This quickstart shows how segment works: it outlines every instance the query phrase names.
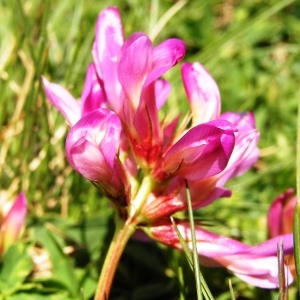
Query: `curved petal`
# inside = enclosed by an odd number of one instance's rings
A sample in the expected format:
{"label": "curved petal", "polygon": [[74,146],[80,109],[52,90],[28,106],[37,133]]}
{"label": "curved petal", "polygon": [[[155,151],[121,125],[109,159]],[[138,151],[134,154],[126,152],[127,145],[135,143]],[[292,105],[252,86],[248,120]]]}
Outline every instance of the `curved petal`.
{"label": "curved petal", "polygon": [[[198,226],[197,226],[195,231],[196,235],[198,253],[202,256],[213,258],[241,253],[248,251],[251,247],[233,239],[210,232]],[[181,250],[182,248],[177,234],[173,226],[169,220],[168,221],[164,220],[164,221],[155,223],[150,227],[148,232],[151,237],[167,245]],[[191,238],[191,233],[190,226],[188,221],[183,221],[175,220],[177,228],[189,246],[192,247]]]}
{"label": "curved petal", "polygon": [[252,254],[263,257],[270,256],[277,256],[277,245],[278,245],[282,242],[283,247],[284,251],[285,254],[289,254],[293,253],[293,235],[291,232],[290,234],[286,234],[282,235],[269,239],[266,241],[262,243],[252,247],[248,254]]}
{"label": "curved petal", "polygon": [[295,194],[294,189],[288,189],[287,191],[275,198],[275,199],[271,205],[268,214],[268,231],[270,237],[275,237],[281,234],[289,233],[293,233],[293,218],[294,208],[296,204],[297,198]]}
{"label": "curved petal", "polygon": [[128,102],[129,100],[132,107],[136,109],[139,104],[143,85],[152,67],[152,44],[148,36],[142,33],[134,33],[125,42],[121,50],[118,69],[119,80],[121,84]]}
{"label": "curved petal", "polygon": [[221,120],[217,121],[213,121],[193,127],[177,142],[170,148],[164,156],[161,169],[168,175],[173,174],[184,177],[189,180],[197,180],[209,177],[219,173],[226,167],[234,146],[235,141],[234,132],[236,129],[228,122]]}
{"label": "curved petal", "polygon": [[72,167],[83,176],[94,183],[100,190],[103,193],[112,200],[119,206],[124,206],[130,200],[130,185],[123,166],[118,158],[118,153],[120,141],[121,126],[121,122],[117,115],[108,109],[98,109],[83,117],[70,131],[67,137],[66,144],[66,148],[67,158]]}
{"label": "curved petal", "polygon": [[83,117],[70,131],[67,137],[66,144],[66,151],[68,160],[74,169],[86,178],[92,181],[101,181],[104,175],[107,175],[104,177],[111,177],[113,172],[114,164],[119,145],[121,126],[119,118],[112,112],[107,109],[98,109]]}
{"label": "curved petal", "polygon": [[173,38],[175,39],[170,39],[163,42],[157,46],[153,50],[153,64],[152,69],[145,83],[145,87],[146,86],[157,79],[165,73],[172,67],[184,58],[185,52],[185,45],[183,41]]}
{"label": "curved petal", "polygon": [[101,12],[99,15],[96,26],[96,36],[93,48],[93,56],[98,76],[103,80],[104,88],[106,92],[107,99],[114,111],[119,112],[122,106],[121,99],[122,90],[118,78],[117,69],[119,52],[124,42],[123,31],[122,25],[119,12],[116,7],[109,7]]}
{"label": "curved petal", "polygon": [[[201,263],[208,266],[224,266],[244,281],[256,286],[266,288],[275,288],[279,286],[278,266],[276,254],[277,250],[277,244],[278,240],[269,240],[257,246],[251,247],[233,239],[210,232],[199,227],[196,227],[197,250],[201,258]],[[166,220],[163,222],[155,224],[146,231],[151,237],[169,246],[182,250],[181,244],[172,224]],[[176,220],[176,225],[181,234],[186,241],[190,248],[192,248],[191,237],[191,233],[188,221],[182,221]],[[292,239],[292,235],[281,237],[286,245],[286,249],[290,248]],[[285,265],[285,274],[287,274],[287,281],[289,285],[293,280],[293,276],[289,270]]]}
{"label": "curved petal", "polygon": [[95,65],[93,63],[89,65],[86,76],[84,87],[82,93],[81,99],[82,107],[82,116],[83,116],[95,110],[105,106],[105,100],[106,100],[104,92],[101,86],[100,81],[96,73]]}
{"label": "curved petal", "polygon": [[[271,289],[279,287],[279,282],[278,261],[276,256],[268,257],[263,257],[240,255],[236,255],[217,259],[218,263],[226,268],[232,272],[238,277],[242,280],[256,287]],[[293,282],[293,276],[289,270],[285,265],[285,273],[288,285]]]}
{"label": "curved petal", "polygon": [[205,68],[199,63],[184,63],[181,70],[183,82],[188,99],[192,110],[193,124],[199,124],[213,120],[219,117],[221,105],[220,100],[220,93],[217,84]]}
{"label": "curved petal", "polygon": [[157,110],[160,110],[161,108],[165,103],[171,91],[171,85],[165,80],[157,80],[155,83],[155,94],[156,104]]}
{"label": "curved petal", "polygon": [[81,117],[80,105],[78,101],[76,101],[70,93],[58,84],[50,83],[46,78],[42,77],[42,80],[45,93],[47,97],[50,101],[61,113],[65,118],[70,127],[74,126]]}
{"label": "curved petal", "polygon": [[229,121],[239,129],[235,134],[236,140],[234,148],[231,157],[225,170],[220,175],[220,185],[224,184],[227,180],[233,177],[239,176],[246,172],[257,160],[259,156],[259,150],[257,146],[259,138],[259,133],[256,128],[253,114],[248,112],[246,113],[234,113],[228,112],[220,116],[220,119]]}

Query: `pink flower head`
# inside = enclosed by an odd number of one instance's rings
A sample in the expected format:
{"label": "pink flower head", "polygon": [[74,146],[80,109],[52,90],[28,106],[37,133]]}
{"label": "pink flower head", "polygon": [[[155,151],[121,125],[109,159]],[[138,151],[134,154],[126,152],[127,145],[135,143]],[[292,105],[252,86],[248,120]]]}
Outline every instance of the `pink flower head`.
{"label": "pink flower head", "polygon": [[[230,238],[210,232],[197,226],[196,230],[197,250],[200,256],[200,262],[204,265],[212,267],[222,266],[225,267],[244,281],[252,285],[264,288],[278,288],[279,284],[278,274],[277,251],[277,245],[282,240],[285,249],[285,253],[291,253],[293,250],[293,238],[292,234],[281,236],[252,247]],[[178,236],[171,222],[165,220],[153,225],[146,231],[152,238],[168,246],[182,250]],[[191,237],[191,233],[188,221],[181,221],[177,220],[176,225],[178,229],[190,248],[192,249]],[[286,266],[285,269],[288,285],[293,281],[293,277]]]}
{"label": "pink flower head", "polygon": [[120,141],[121,127],[120,121],[116,114],[107,109],[98,109],[86,115],[77,122],[72,128],[67,136],[66,145],[66,152],[68,161],[74,169],[84,177],[96,184],[102,192],[110,198],[115,200],[120,203],[126,203],[128,195],[128,185],[126,175],[120,162],[117,155]]}
{"label": "pink flower head", "polygon": [[2,206],[2,216],[0,228],[0,252],[1,254],[8,249],[8,247],[16,241],[20,237],[24,224],[25,219],[27,212],[27,203],[25,195],[22,193],[20,193],[7,212],[5,212]]}

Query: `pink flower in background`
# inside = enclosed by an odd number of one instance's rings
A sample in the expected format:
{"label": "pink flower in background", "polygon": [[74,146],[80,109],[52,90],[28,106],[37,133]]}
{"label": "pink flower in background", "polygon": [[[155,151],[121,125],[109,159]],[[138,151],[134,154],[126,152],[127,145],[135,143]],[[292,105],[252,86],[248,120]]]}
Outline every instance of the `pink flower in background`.
{"label": "pink flower in background", "polygon": [[[268,232],[270,237],[272,238],[293,232],[293,219],[295,206],[297,201],[297,197],[293,189],[288,189],[282,194],[275,198],[273,202],[270,207],[268,215]],[[286,260],[290,270],[295,278],[296,275],[294,255],[292,254],[286,256]]]}
{"label": "pink flower in background", "polygon": [[[0,240],[0,254],[3,254],[9,247],[12,244],[19,239],[24,225],[25,219],[27,212],[27,203],[25,195],[21,192],[16,199],[12,204],[8,202],[2,203],[1,211]],[[7,205],[9,207],[7,210]]]}

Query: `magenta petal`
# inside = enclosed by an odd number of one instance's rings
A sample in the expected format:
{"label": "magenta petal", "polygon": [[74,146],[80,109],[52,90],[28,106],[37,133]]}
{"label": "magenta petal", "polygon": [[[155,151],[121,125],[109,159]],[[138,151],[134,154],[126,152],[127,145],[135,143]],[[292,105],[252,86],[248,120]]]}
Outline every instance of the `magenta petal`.
{"label": "magenta petal", "polygon": [[185,47],[184,42],[178,39],[170,39],[163,42],[157,46],[153,50],[153,65],[152,70],[147,79],[145,86],[156,80],[181,60],[182,60],[185,54]]}
{"label": "magenta petal", "polygon": [[256,128],[255,125],[254,117],[252,113],[234,113],[228,112],[220,116],[220,119],[229,121],[239,129],[235,134],[236,140],[234,148],[230,159],[226,168],[222,174],[219,184],[223,184],[229,179],[233,177],[242,175],[245,172],[256,162],[259,156],[259,150],[257,146],[258,141],[259,137],[259,133]]}
{"label": "magenta petal", "polygon": [[107,177],[112,177],[112,171],[106,161],[104,156],[97,146],[86,139],[82,138],[78,142],[73,144],[71,149],[69,152],[69,161],[73,168],[78,172],[84,177],[91,181],[98,181],[102,178],[103,179]]}
{"label": "magenta petal", "polygon": [[131,103],[131,107],[137,108],[139,104],[141,94],[143,85],[152,67],[152,44],[148,36],[142,33],[135,33],[128,38],[121,49],[121,53],[118,70],[119,79],[125,94],[128,99]]}
{"label": "magenta petal", "polygon": [[103,91],[101,86],[100,81],[96,73],[95,66],[94,64],[90,64],[87,71],[85,83],[82,94],[81,98],[82,108],[82,116],[83,116],[95,110],[105,106],[105,95]]}
{"label": "magenta petal", "polygon": [[171,85],[165,80],[157,80],[155,83],[155,94],[156,104],[157,110],[161,110],[160,109],[165,103],[171,91]]}
{"label": "magenta petal", "polygon": [[270,237],[275,237],[281,234],[287,233],[291,233],[293,230],[293,220],[294,208],[296,204],[297,198],[295,194],[294,189],[288,189],[283,193],[276,198],[271,205],[268,214],[268,229]]}
{"label": "magenta petal", "polygon": [[45,93],[47,97],[54,106],[60,111],[67,121],[71,127],[76,124],[76,122],[80,119],[81,115],[80,106],[78,101],[76,101],[70,93],[58,84],[50,83],[46,78],[42,77],[43,84]]}
{"label": "magenta petal", "polygon": [[264,242],[251,248],[251,252],[250,250],[249,253],[252,254],[259,256],[276,256],[277,254],[277,245],[278,245],[282,242],[285,254],[292,254],[293,252],[293,235],[292,233],[290,234],[286,234],[275,237]]}
{"label": "magenta petal", "polygon": [[193,119],[193,124],[199,124],[213,120],[219,118],[221,104],[220,101],[220,95],[218,87],[215,81],[204,67],[199,63],[183,63],[181,71],[184,85],[187,95],[189,101],[191,106]]}
{"label": "magenta petal", "polygon": [[[243,255],[234,255],[217,259],[216,260],[219,264],[224,266],[242,280],[254,286],[271,289],[279,287],[279,279],[277,256],[263,257]],[[293,277],[287,266],[284,266],[285,272],[288,285],[292,283]]]}
{"label": "magenta petal", "polygon": [[2,242],[3,242],[2,246],[2,250],[6,250],[12,243],[18,239],[21,233],[22,227],[24,226],[25,218],[27,214],[27,201],[24,193],[20,193],[2,222],[1,227]]}
{"label": "magenta petal", "polygon": [[234,125],[240,130],[246,131],[251,130],[256,128],[255,119],[254,114],[251,112],[238,113],[232,112],[225,112],[227,113],[223,113],[220,117],[220,119],[226,120],[233,124]]}
{"label": "magenta petal", "polygon": [[122,105],[121,100],[121,87],[118,78],[117,69],[119,52],[124,41],[122,25],[119,12],[116,7],[111,7],[102,11],[99,16],[96,27],[96,38],[93,47],[93,56],[95,63],[98,76],[103,80],[107,98],[110,104],[117,113]]}
{"label": "magenta petal", "polygon": [[[196,227],[196,231],[197,249],[200,256],[201,263],[208,266],[224,266],[244,281],[256,286],[266,288],[275,288],[279,286],[278,267],[276,253],[278,240],[270,240],[256,246],[251,247],[233,239],[210,232],[199,227]],[[167,245],[181,250],[182,248],[174,228],[168,221],[152,225],[148,231],[149,235],[153,238]],[[192,248],[190,227],[188,221],[180,221],[176,220],[176,225],[181,234],[188,244]],[[283,236],[283,243],[286,244],[285,250],[290,249],[292,237],[291,236]],[[287,281],[289,285],[293,281],[293,277],[288,268],[285,266],[285,274],[287,274]]]}
{"label": "magenta petal", "polygon": [[67,137],[66,146],[67,159],[75,170],[91,181],[101,181],[104,173],[107,177],[111,177],[114,166],[114,162],[118,150],[121,130],[121,124],[119,118],[114,113],[107,109],[98,109],[85,116],[72,128]]}
{"label": "magenta petal", "polygon": [[229,122],[218,120],[196,126],[191,129],[176,143],[170,148],[163,159],[162,170],[167,174],[176,174],[190,180],[197,180],[209,177],[219,173],[226,167],[234,146],[235,140],[234,134],[235,128]]}
{"label": "magenta petal", "polygon": [[[227,255],[231,255],[241,253],[248,251],[250,247],[240,242],[227,237],[216,234],[208,231],[197,226],[195,230],[197,243],[197,248],[199,255],[208,257],[213,258]],[[178,236],[172,224],[168,222],[160,224],[154,225],[149,229],[152,237],[157,240],[167,245],[175,248],[182,249]],[[186,241],[189,246],[192,247],[191,238],[191,232],[189,222],[185,221],[181,221],[177,220],[176,225],[181,234]]]}

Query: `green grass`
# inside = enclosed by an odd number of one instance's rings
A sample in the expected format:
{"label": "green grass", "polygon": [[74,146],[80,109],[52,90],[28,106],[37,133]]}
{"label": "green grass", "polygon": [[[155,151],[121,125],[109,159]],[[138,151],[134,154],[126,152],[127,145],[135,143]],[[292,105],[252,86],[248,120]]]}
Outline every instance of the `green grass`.
{"label": "green grass", "polygon": [[[27,247],[37,246],[48,249],[52,261],[53,279],[34,279],[27,277],[9,299],[80,299],[81,289],[85,299],[89,299],[93,294],[99,270],[114,229],[112,211],[107,202],[92,185],[73,171],[65,160],[64,141],[68,129],[63,118],[47,101],[42,90],[40,79],[42,75],[68,88],[75,97],[80,96],[87,66],[91,59],[91,47],[94,37],[95,22],[100,11],[107,6],[115,5],[120,8],[126,37],[136,30],[150,33],[154,26],[175,2],[152,0],[103,1],[89,0],[83,1],[1,0],[0,5],[1,17],[0,30],[0,190],[11,199],[20,191],[25,191],[29,202],[29,214],[24,239]],[[260,141],[261,157],[252,170],[228,184],[233,191],[233,198],[220,200],[195,214],[200,218],[209,222],[213,230],[242,240],[251,244],[263,241],[266,237],[266,212],[274,197],[289,187],[295,187],[297,108],[299,96],[300,61],[300,6],[297,1],[287,0],[199,1],[189,1],[166,23],[155,39],[155,44],[173,36],[184,40],[187,47],[186,61],[199,61],[207,67],[218,83],[222,98],[222,111],[254,111],[261,136]],[[119,267],[113,287],[111,299],[179,299],[180,294],[187,299],[195,299],[195,283],[184,255],[159,245],[133,241],[129,243]],[[204,276],[215,298],[219,300],[230,299],[229,278],[238,299],[277,299],[278,291],[265,291],[248,286],[222,269],[203,269]],[[187,111],[187,103],[180,80],[180,71],[177,66],[166,75],[174,87],[168,107],[178,111]],[[296,299],[293,285],[290,289],[290,299]],[[71,254],[65,255],[67,249]]]}

